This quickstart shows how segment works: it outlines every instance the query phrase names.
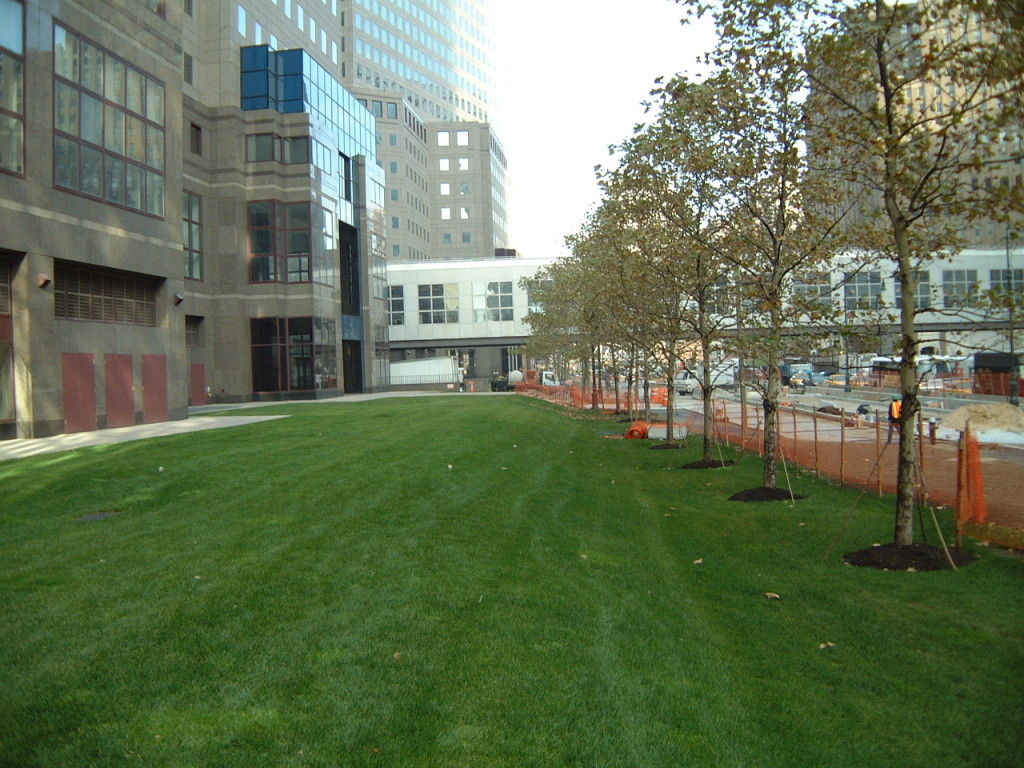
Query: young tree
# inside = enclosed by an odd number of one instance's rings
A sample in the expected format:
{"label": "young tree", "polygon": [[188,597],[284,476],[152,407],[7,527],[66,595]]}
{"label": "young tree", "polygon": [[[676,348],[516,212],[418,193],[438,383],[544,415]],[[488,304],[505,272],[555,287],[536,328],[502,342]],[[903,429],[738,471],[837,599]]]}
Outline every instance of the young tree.
{"label": "young tree", "polygon": [[677,77],[656,92],[658,112],[651,125],[639,127],[634,135],[619,147],[620,165],[602,175],[606,195],[618,201],[620,213],[630,221],[642,259],[641,269],[651,275],[661,299],[642,303],[649,323],[664,328],[665,353],[672,376],[679,365],[679,342],[692,340],[699,346],[702,361],[703,427],[703,461],[712,461],[713,409],[712,351],[721,345],[733,323],[732,301],[727,297],[730,267],[719,244],[728,209],[717,173],[721,143],[705,131],[706,122],[692,117],[711,108],[716,96],[713,83],[699,84]]}
{"label": "young tree", "polygon": [[800,26],[781,3],[728,0],[711,5],[694,1],[687,4],[699,13],[711,9],[719,32],[719,43],[709,61],[718,68],[715,107],[698,115],[724,150],[719,156],[718,179],[731,206],[721,246],[733,268],[732,281],[745,293],[738,305],[745,309],[743,340],[748,346],[747,355],[766,360],[766,377],[762,386],[765,422],[763,486],[777,487],[778,407],[781,390],[781,363],[793,326],[789,302],[794,284],[802,273],[817,271],[843,246],[840,224],[850,205],[808,160],[806,149],[806,72],[802,50],[798,45]]}
{"label": "young tree", "polygon": [[[804,83],[775,93],[778,104],[802,104],[806,131],[797,143],[808,146],[816,178],[829,177],[835,190],[864,203],[861,213],[843,230],[864,256],[888,263],[901,290],[902,304],[899,318],[903,425],[899,457],[895,544],[913,543],[913,503],[916,463],[912,429],[920,409],[916,368],[919,340],[916,325],[918,276],[924,263],[960,250],[966,226],[979,219],[1020,216],[1022,187],[1007,175],[1008,164],[1020,156],[1020,143],[1006,142],[1006,136],[1020,135],[1024,81],[1023,21],[1019,3],[952,0],[922,0],[918,3],[834,0],[679,0],[698,14],[713,13],[721,38],[718,60],[740,62],[740,72],[785,71]],[[784,204],[774,210],[785,218],[793,208]],[[1002,175],[1009,183],[985,183],[986,174],[992,180]],[[759,178],[758,167],[750,168],[751,178]],[[820,221],[809,229],[825,232]]]}
{"label": "young tree", "polygon": [[963,247],[969,226],[980,220],[1003,220],[1021,213],[1023,188],[1010,177],[1014,150],[1019,163],[1020,145],[1002,140],[1021,131],[1024,49],[1019,44],[1020,27],[1005,23],[1010,4],[934,0],[892,4],[870,0],[853,5],[837,2],[793,2],[787,10],[808,20],[805,37],[812,91],[809,132],[816,154],[842,184],[867,193],[865,209],[849,229],[870,256],[888,264],[902,296],[899,318],[900,388],[903,402],[894,544],[913,544],[913,501],[917,470],[914,429],[919,411],[917,360],[921,343],[916,320],[920,307],[918,279],[930,261],[957,253]]}

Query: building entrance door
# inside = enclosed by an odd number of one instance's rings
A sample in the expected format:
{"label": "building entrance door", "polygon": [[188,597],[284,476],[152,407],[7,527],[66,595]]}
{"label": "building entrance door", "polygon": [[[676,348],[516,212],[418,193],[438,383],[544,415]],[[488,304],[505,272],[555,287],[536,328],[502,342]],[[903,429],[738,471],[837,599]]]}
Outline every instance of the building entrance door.
{"label": "building entrance door", "polygon": [[357,341],[347,341],[343,342],[343,361],[344,393],[349,394],[360,393],[364,391],[363,382],[363,372],[361,343]]}

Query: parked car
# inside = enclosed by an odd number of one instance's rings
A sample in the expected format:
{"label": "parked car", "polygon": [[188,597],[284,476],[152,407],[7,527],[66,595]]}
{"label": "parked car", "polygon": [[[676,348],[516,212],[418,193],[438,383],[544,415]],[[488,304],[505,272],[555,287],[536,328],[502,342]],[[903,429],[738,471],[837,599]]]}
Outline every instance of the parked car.
{"label": "parked car", "polygon": [[828,379],[828,375],[824,372],[812,371],[798,371],[791,376],[790,381],[790,386],[796,388],[805,388],[808,386],[821,386]]}
{"label": "parked car", "polygon": [[810,372],[799,371],[791,375],[789,382],[789,386],[793,388],[803,388],[812,384]]}
{"label": "parked car", "polygon": [[[824,385],[828,387],[845,387],[847,379],[847,375],[844,373],[830,374],[824,382]],[[851,384],[853,379],[851,375]]]}

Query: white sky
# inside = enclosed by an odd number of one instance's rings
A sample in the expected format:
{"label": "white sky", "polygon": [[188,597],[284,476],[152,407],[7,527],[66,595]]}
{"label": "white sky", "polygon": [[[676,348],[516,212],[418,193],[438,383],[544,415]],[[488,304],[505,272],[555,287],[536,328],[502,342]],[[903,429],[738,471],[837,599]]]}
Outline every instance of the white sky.
{"label": "white sky", "polygon": [[642,103],[648,99],[656,77],[697,71],[696,57],[710,49],[714,42],[710,24],[681,26],[682,10],[673,0],[495,0],[498,100],[492,122],[507,156],[510,184],[507,192],[510,223],[510,245],[526,257],[548,257],[565,253],[564,236],[578,232],[585,217],[600,198],[593,166],[611,164],[607,146],[620,143],[632,135],[635,123],[646,121]]}

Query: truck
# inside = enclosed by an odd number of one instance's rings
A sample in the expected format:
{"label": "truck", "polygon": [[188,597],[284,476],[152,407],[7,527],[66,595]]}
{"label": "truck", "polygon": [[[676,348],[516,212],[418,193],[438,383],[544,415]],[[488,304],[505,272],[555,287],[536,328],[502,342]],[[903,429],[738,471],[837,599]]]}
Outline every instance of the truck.
{"label": "truck", "polygon": [[[673,382],[676,393],[680,395],[695,395],[699,394],[699,388],[703,386],[703,364],[695,364],[692,369],[682,370],[675,378]],[[736,361],[726,359],[712,364],[711,375],[712,385],[717,388],[730,389],[735,386],[738,367]]]}
{"label": "truck", "polygon": [[500,392],[515,391],[518,384],[524,382],[531,384],[546,386],[559,386],[560,382],[553,371],[529,369],[524,373],[519,369],[510,371],[507,375],[496,372],[491,380],[491,390]]}
{"label": "truck", "polygon": [[[526,371],[526,382],[537,384],[544,386],[559,386],[559,382],[554,372],[549,370],[535,370],[531,369]],[[511,382],[511,373],[510,380]]]}
{"label": "truck", "polygon": [[413,388],[419,386],[434,388],[458,388],[462,384],[463,372],[454,356],[441,356],[437,357],[394,362],[390,362],[390,382],[392,386],[403,386]]}

